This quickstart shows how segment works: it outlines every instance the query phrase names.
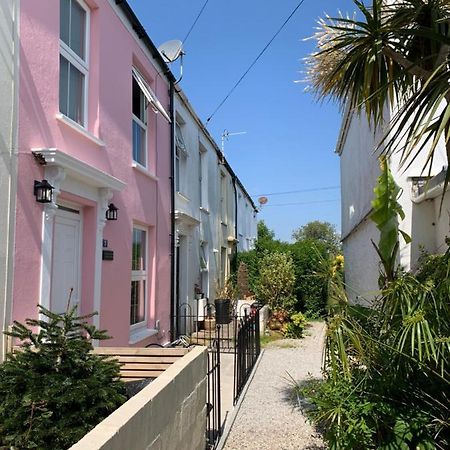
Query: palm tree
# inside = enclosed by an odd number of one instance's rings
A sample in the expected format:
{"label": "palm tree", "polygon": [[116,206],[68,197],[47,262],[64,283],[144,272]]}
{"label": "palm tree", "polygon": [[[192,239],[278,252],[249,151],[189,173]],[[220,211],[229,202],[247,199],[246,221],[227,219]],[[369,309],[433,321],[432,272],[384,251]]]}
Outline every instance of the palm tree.
{"label": "palm tree", "polygon": [[[317,35],[318,52],[307,57],[307,79],[319,98],[333,97],[339,104],[357,112],[364,111],[375,128],[384,124],[383,111],[388,104],[393,112],[388,133],[383,141],[386,152],[400,150],[402,164],[411,164],[420,152],[428,151],[425,167],[430,169],[438,142],[443,138],[446,145],[447,160],[450,161],[450,4],[449,0],[372,0],[370,8],[365,1],[353,0],[363,19],[344,17],[320,19]],[[450,171],[447,171],[445,188],[450,178]],[[403,147],[399,149],[399,142],[404,142]]]}

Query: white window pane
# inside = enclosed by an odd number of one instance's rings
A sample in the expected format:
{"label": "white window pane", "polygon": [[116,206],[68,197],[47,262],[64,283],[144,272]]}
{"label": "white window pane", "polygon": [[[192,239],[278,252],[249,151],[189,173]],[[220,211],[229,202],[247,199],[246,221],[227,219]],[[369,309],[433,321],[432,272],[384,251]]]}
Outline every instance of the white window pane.
{"label": "white window pane", "polygon": [[134,115],[140,119],[143,123],[147,124],[146,115],[146,100],[144,95],[137,82],[133,76],[132,81],[132,111]]}
{"label": "white window pane", "polygon": [[77,69],[73,65],[69,64],[70,69],[69,72],[69,92],[68,117],[80,124],[84,126],[84,109],[83,105],[84,97],[83,93],[84,87],[84,75]]}
{"label": "white window pane", "polygon": [[70,27],[70,48],[79,56],[84,60],[85,58],[85,35],[86,13],[84,9],[79,5],[77,1],[72,0],[71,16]]}
{"label": "white window pane", "polygon": [[69,71],[69,64],[67,60],[60,55],[60,77],[59,84],[60,82],[59,89],[59,104],[60,112],[67,116],[68,114],[68,92],[69,86],[68,88],[69,81],[68,83]]}
{"label": "white window pane", "polygon": [[184,140],[181,128],[179,124],[177,122],[176,124],[176,146],[183,151],[187,150],[186,149],[186,146]]}
{"label": "white window pane", "polygon": [[70,0],[60,0],[60,39],[69,46],[70,42],[69,38],[70,34]]}
{"label": "white window pane", "polygon": [[145,280],[139,280],[137,281],[131,281],[131,294],[130,323],[131,325],[145,321],[145,294],[146,284]]}
{"label": "white window pane", "polygon": [[133,147],[133,160],[146,167],[146,131],[137,121],[133,120],[132,123]]}
{"label": "white window pane", "polygon": [[176,158],[175,163],[175,175],[176,191],[179,192],[180,192],[180,158],[177,150]]}
{"label": "white window pane", "polygon": [[133,229],[132,266],[132,270],[137,270],[141,271],[146,270],[146,262],[145,258],[146,252],[146,231],[138,229]]}

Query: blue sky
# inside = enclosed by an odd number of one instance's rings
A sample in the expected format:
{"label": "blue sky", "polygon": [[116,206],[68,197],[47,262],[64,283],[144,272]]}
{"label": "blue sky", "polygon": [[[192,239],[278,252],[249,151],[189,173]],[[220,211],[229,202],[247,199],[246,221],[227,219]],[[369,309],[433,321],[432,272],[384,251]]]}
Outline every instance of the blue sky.
{"label": "blue sky", "polygon": [[[256,195],[339,186],[339,158],[334,153],[341,117],[336,105],[329,103],[316,103],[312,95],[304,92],[305,84],[293,82],[303,78],[303,58],[314,49],[314,42],[303,40],[313,34],[317,19],[326,13],[335,17],[340,9],[343,13],[355,11],[352,0],[306,0],[302,6],[228,100],[210,121],[208,129],[219,145],[221,133],[226,129],[231,132],[247,131],[245,135],[231,136],[225,147],[225,155],[250,195]],[[181,85],[202,120],[206,120],[295,7],[300,0],[210,0],[185,45],[184,76]],[[340,228],[340,191],[336,188],[322,190],[271,196],[259,215],[281,240],[289,240],[293,230],[313,220],[329,221]],[[206,0],[128,0],[156,47],[170,39],[183,39]]]}

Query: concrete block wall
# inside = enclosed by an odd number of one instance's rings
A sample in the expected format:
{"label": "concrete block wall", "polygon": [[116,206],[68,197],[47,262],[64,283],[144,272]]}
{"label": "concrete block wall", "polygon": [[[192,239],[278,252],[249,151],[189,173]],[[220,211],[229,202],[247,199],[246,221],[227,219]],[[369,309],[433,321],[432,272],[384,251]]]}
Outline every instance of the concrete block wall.
{"label": "concrete block wall", "polygon": [[207,352],[206,347],[195,347],[187,354],[176,362],[154,381],[110,415],[69,450],[204,450],[205,444],[207,373]]}
{"label": "concrete block wall", "polygon": [[263,336],[265,335],[265,332],[269,318],[270,314],[270,310],[268,306],[266,305],[260,309],[259,313],[260,331],[260,335]]}

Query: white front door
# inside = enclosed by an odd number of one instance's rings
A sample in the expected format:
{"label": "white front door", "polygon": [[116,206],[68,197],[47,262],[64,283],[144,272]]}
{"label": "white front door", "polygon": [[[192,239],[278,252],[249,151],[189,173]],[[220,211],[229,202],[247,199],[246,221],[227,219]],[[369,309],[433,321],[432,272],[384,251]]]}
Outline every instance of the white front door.
{"label": "white front door", "polygon": [[54,220],[52,269],[51,284],[51,291],[50,308],[52,312],[61,313],[66,311],[68,304],[68,300],[71,292],[71,297],[70,306],[79,304],[81,288],[80,284],[81,266],[81,241],[82,237],[81,216],[81,211],[69,208],[60,207],[56,213]]}

